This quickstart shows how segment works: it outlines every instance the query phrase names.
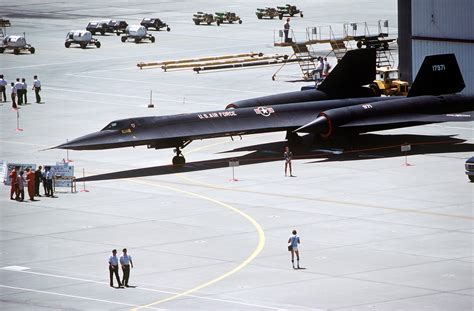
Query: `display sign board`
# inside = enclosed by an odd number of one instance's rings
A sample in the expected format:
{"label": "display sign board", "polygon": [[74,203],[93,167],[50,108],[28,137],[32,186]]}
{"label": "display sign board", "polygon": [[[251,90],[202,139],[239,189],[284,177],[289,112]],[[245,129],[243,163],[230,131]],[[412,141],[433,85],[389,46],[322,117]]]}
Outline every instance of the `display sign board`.
{"label": "display sign board", "polygon": [[72,185],[72,177],[74,177],[74,166],[67,165],[69,164],[67,163],[61,162],[57,162],[55,166],[51,166],[51,171],[53,175],[56,178],[55,183],[55,187],[69,187],[69,189]]}
{"label": "display sign board", "polygon": [[229,167],[235,167],[239,166],[239,161],[234,160],[230,160],[232,161],[229,161]]}

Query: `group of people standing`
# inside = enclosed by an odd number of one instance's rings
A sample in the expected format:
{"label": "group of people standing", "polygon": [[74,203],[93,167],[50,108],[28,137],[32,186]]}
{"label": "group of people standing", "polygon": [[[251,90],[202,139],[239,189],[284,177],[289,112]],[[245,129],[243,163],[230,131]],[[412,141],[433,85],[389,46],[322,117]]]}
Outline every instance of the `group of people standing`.
{"label": "group of people standing", "polygon": [[24,170],[26,171],[20,170],[20,166],[15,166],[9,175],[10,180],[11,182],[10,199],[22,202],[25,200],[25,193],[24,188],[27,187],[28,195],[30,201],[35,201],[35,197],[41,197],[40,192],[39,194],[40,183],[43,183],[44,191],[44,195],[48,197],[54,197],[53,190],[53,175],[50,166],[46,166],[43,171],[43,166],[39,166],[36,171],[29,167]]}
{"label": "group of people standing", "polygon": [[[108,258],[109,269],[110,283],[110,287],[114,287],[113,282],[113,276],[115,275],[119,288],[124,287],[129,287],[128,282],[129,282],[130,270],[133,266],[132,257],[127,253],[127,249],[124,247],[122,256],[120,256],[120,260],[117,256],[117,250],[115,249],[112,250],[112,255]],[[119,274],[119,262],[122,268],[123,274],[122,282],[120,279]]]}
{"label": "group of people standing", "polygon": [[[16,77],[16,82],[11,82],[11,93],[12,109],[17,109],[18,105],[22,105],[28,103],[27,94],[28,88],[25,77],[21,79]],[[5,79],[3,74],[0,74],[0,101],[7,102],[6,89],[8,83]],[[34,78],[32,90],[35,90],[36,104],[41,102],[40,90],[41,92],[41,83],[36,74]]]}

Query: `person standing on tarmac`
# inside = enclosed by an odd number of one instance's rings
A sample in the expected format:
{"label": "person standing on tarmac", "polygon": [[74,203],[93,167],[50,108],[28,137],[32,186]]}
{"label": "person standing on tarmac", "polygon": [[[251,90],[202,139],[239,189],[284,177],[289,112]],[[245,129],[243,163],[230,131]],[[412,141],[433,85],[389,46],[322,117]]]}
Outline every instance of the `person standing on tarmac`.
{"label": "person standing on tarmac", "polygon": [[39,103],[41,102],[41,98],[39,92],[40,94],[41,88],[41,83],[36,74],[34,77],[33,88],[31,89],[35,91],[36,100],[36,103],[40,104]]}
{"label": "person standing on tarmac", "polygon": [[[291,252],[291,260],[293,268],[293,269],[297,269],[301,269],[299,265],[299,255],[298,244],[300,244],[300,238],[297,234],[297,231],[295,230],[292,231],[292,235],[288,240],[288,247]],[[297,260],[297,267],[295,268],[294,261],[294,256],[296,252]]]}
{"label": "person standing on tarmac", "polygon": [[4,81],[4,76],[2,73],[0,76],[0,101],[2,101],[2,96],[5,103],[7,101],[6,94],[6,87],[8,83],[5,79]]}
{"label": "person standing on tarmac", "polygon": [[22,89],[23,101],[26,105],[27,103],[27,86],[26,79],[24,78],[22,78]]}
{"label": "person standing on tarmac", "polygon": [[290,22],[290,18],[287,18],[286,23],[284,25],[284,29],[285,43],[292,42],[291,38],[289,38]]}
{"label": "person standing on tarmac", "polygon": [[130,274],[130,268],[133,268],[133,264],[131,256],[127,254],[127,250],[125,247],[123,250],[123,254],[120,258],[120,263],[122,268],[123,274],[122,282],[123,286],[128,287],[129,287],[128,283]]}
{"label": "person standing on tarmac", "polygon": [[23,104],[23,85],[21,81],[20,82],[20,78],[16,78],[16,81],[15,86],[17,99],[18,103],[16,104],[21,105]]}
{"label": "person standing on tarmac", "polygon": [[24,175],[24,171],[20,171],[17,177],[17,183],[16,181],[17,187],[17,191],[18,195],[16,199],[18,201],[23,202],[24,200],[24,188],[26,181]]}
{"label": "person standing on tarmac", "polygon": [[41,197],[39,190],[40,184],[43,178],[42,170],[42,166],[39,166],[37,170],[35,172],[35,196]]}
{"label": "person standing on tarmac", "polygon": [[119,275],[118,266],[118,259],[116,255],[117,253],[116,249],[113,249],[112,251],[112,255],[110,256],[108,261],[109,265],[109,271],[110,283],[110,287],[114,287],[113,284],[113,275],[115,274],[116,279],[118,284],[118,287],[122,287],[122,282],[121,284]]}
{"label": "person standing on tarmac", "polygon": [[16,100],[17,96],[17,90],[14,82],[11,82],[11,92],[12,108],[13,110],[17,110],[18,109]]}
{"label": "person standing on tarmac", "polygon": [[[19,166],[15,166],[10,173],[9,176],[11,184],[10,197],[11,200],[14,200],[18,198],[18,192],[17,181],[18,171],[20,168]],[[15,199],[13,196],[15,193]]]}
{"label": "person standing on tarmac", "polygon": [[293,153],[290,151],[288,145],[287,147],[286,145],[284,154],[285,166],[285,176],[289,176],[287,175],[287,171],[289,166],[290,176],[291,177],[293,177],[292,172],[292,167],[291,162],[293,157]]}
{"label": "person standing on tarmac", "polygon": [[30,167],[26,168],[26,174],[27,188],[30,201],[35,201],[34,197],[35,193],[35,173]]}

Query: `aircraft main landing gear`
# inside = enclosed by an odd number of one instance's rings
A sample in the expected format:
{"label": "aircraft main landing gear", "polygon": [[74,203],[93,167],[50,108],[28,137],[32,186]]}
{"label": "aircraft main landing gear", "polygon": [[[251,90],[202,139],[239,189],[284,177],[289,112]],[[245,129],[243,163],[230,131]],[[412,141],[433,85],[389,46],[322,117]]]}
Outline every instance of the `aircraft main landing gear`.
{"label": "aircraft main landing gear", "polygon": [[172,158],[172,164],[175,166],[180,166],[184,165],[186,161],[184,156],[182,154],[180,147],[176,147],[174,151],[176,154],[177,155]]}

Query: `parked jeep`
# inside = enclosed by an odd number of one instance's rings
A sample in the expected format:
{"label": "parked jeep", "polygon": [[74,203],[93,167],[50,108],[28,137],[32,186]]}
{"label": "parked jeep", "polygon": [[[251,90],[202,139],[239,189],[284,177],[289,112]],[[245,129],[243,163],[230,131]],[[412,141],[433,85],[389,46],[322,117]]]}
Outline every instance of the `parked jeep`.
{"label": "parked jeep", "polygon": [[16,55],[20,54],[21,51],[28,51],[32,54],[36,53],[35,52],[35,48],[29,44],[28,45],[24,36],[11,35],[6,37],[1,41],[0,49],[0,53],[4,53],[7,50],[13,50],[13,53]]}
{"label": "parked jeep", "polygon": [[161,20],[158,18],[145,18],[141,21],[140,25],[144,26],[147,30],[150,28],[155,28],[155,30],[159,30],[162,28],[166,28],[167,32],[171,30],[169,26]]}
{"label": "parked jeep", "polygon": [[66,37],[65,43],[65,47],[68,48],[72,45],[70,44],[75,44],[79,45],[82,49],[86,49],[88,45],[93,45],[100,49],[101,45],[101,44],[97,39],[93,38],[91,32],[86,30],[72,30],[70,31],[69,31]]}
{"label": "parked jeep", "polygon": [[126,27],[127,29],[128,24],[126,21],[122,20],[111,20],[107,23],[106,28],[106,32],[109,33],[115,33],[118,35],[125,33]]}
{"label": "parked jeep", "polygon": [[222,25],[222,23],[227,23],[232,24],[233,22],[237,22],[240,24],[242,24],[242,20],[241,19],[236,13],[232,12],[215,12],[215,19],[219,21]]}
{"label": "parked jeep", "polygon": [[202,12],[197,12],[197,13],[193,15],[193,20],[195,24],[195,25],[199,25],[202,23],[209,25],[215,21],[218,26],[220,25],[220,21],[218,18],[217,20],[215,19],[213,14],[206,13]]}
{"label": "parked jeep", "polygon": [[87,31],[90,31],[94,36],[96,33],[100,33],[102,35],[106,34],[107,26],[108,21],[92,21],[90,22],[89,22],[86,28]]}
{"label": "parked jeep", "polygon": [[152,44],[153,43],[155,42],[155,37],[147,32],[147,30],[144,26],[140,25],[131,25],[126,28],[125,34],[121,37],[121,41],[125,43],[128,39],[133,39],[135,43],[139,43],[144,40],[150,40]]}

